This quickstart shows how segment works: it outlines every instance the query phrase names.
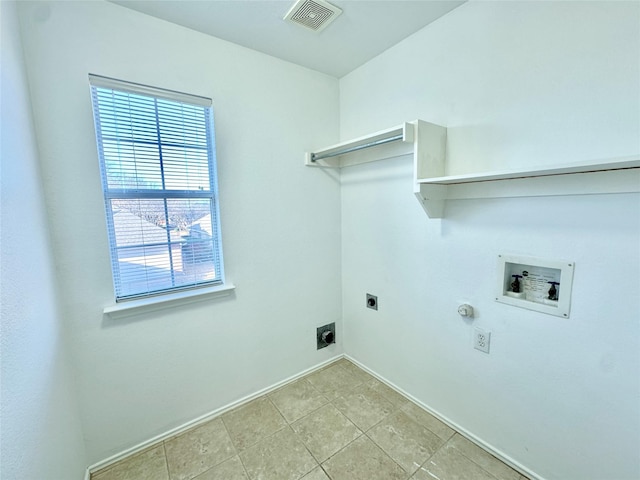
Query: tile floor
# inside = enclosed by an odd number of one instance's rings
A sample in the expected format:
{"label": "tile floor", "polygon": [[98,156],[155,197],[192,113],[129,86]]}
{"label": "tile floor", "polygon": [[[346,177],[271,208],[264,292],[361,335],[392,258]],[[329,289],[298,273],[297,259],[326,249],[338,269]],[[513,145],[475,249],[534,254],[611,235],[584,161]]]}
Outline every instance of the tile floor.
{"label": "tile floor", "polygon": [[527,480],[518,473],[462,436],[410,401],[345,359],[341,360],[177,436],[171,438],[93,474],[91,480],[409,480]]}

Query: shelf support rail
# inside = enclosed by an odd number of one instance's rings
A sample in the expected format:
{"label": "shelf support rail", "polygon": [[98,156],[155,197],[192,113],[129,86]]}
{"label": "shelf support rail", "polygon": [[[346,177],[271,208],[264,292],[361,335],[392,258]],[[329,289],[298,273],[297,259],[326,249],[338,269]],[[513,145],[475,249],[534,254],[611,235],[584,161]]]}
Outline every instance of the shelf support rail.
{"label": "shelf support rail", "polygon": [[404,134],[400,134],[392,137],[385,138],[365,144],[339,150],[322,154],[311,153],[310,160],[315,163],[316,161],[321,160],[327,158],[338,156],[348,153],[372,147],[404,139]]}

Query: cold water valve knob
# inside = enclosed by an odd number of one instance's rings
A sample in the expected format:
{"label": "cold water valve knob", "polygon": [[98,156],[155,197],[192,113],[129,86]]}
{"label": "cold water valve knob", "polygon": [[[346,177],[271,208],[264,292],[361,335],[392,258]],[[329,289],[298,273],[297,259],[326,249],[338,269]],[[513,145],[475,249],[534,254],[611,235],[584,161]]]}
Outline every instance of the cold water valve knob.
{"label": "cold water valve knob", "polygon": [[473,307],[467,304],[463,304],[458,307],[458,313],[463,317],[473,317]]}

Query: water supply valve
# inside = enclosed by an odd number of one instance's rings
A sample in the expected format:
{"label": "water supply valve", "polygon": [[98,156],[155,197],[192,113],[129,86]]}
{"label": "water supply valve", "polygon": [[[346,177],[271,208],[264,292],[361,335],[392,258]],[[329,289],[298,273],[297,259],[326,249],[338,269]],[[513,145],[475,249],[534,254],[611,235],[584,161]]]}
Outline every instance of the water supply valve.
{"label": "water supply valve", "polygon": [[467,304],[463,304],[458,307],[458,313],[463,317],[473,317],[473,308],[471,305]]}

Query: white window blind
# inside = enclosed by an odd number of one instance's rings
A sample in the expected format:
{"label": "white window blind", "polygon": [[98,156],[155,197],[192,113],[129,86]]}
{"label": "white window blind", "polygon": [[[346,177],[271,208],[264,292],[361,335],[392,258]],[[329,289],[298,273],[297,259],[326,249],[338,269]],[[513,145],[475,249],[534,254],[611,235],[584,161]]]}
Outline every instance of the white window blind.
{"label": "white window blind", "polygon": [[210,99],[116,80],[90,74],[90,81],[99,160],[105,204],[116,301],[203,286],[219,285],[224,281],[218,210],[213,114]]}

